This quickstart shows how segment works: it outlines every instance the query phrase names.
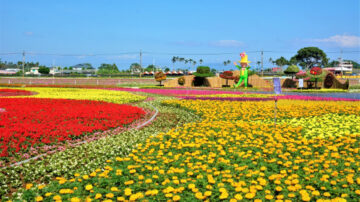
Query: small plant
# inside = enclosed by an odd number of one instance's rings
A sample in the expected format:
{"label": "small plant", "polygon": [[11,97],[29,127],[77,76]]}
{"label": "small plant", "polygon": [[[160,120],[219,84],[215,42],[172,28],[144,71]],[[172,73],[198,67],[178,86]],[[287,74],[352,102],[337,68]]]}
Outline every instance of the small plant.
{"label": "small plant", "polygon": [[210,67],[206,66],[198,66],[197,69],[198,70],[194,73],[192,74],[195,75],[197,77],[210,77],[215,75],[210,71]]}

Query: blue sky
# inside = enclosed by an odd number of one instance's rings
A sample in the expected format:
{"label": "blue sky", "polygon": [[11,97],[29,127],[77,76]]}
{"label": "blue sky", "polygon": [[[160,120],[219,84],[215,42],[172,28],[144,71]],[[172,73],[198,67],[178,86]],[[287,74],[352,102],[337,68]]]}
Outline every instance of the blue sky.
{"label": "blue sky", "polygon": [[[96,68],[101,63],[116,63],[120,69],[128,68],[131,63],[139,61],[139,50],[143,51],[143,66],[150,64],[173,66],[171,60],[172,56],[179,56],[196,60],[203,59],[205,64],[218,69],[231,69],[232,65],[222,66],[224,60],[236,61],[240,59],[239,52],[247,51],[250,60],[254,63],[260,60],[260,50],[264,50],[264,65],[268,67],[272,66],[268,61],[270,57],[274,59],[284,56],[288,59],[294,55],[298,49],[308,46],[316,46],[324,50],[331,59],[337,59],[341,54],[346,59],[350,59],[360,62],[360,26],[359,18],[360,6],[358,0],[315,0],[287,1],[289,0],[217,1],[208,0],[140,1],[112,1],[108,0],[98,1],[70,1],[64,0],[60,1],[36,0],[29,1],[11,0],[0,0],[0,59],[15,62],[23,58],[20,54],[9,55],[4,53],[18,53],[24,50],[28,53],[26,57],[26,61],[39,61],[41,64],[67,66],[90,61]],[[177,64],[178,67],[196,68],[189,65]]]}

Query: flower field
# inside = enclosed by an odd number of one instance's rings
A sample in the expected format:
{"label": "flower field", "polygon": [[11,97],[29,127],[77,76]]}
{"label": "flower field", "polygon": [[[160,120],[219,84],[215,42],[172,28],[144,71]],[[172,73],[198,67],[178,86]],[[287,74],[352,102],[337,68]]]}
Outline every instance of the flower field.
{"label": "flower field", "polygon": [[156,201],[221,201],[239,201],[243,200],[256,201],[276,200],[293,201],[356,201],[360,196],[360,129],[358,123],[360,112],[360,105],[358,101],[322,101],[278,100],[277,124],[275,129],[273,121],[274,111],[274,101],[248,102],[205,100],[165,100],[162,105],[185,109],[200,115],[203,119],[174,128],[167,132],[161,132],[139,144],[128,155],[109,158],[104,165],[84,174],[75,174],[71,177],[60,177],[47,185],[28,183],[22,195],[22,199],[40,201],[78,201],[82,200],[109,201],[143,200]]}
{"label": "flower field", "polygon": [[47,145],[76,138],[85,134],[93,133],[94,131],[105,130],[110,128],[121,127],[141,117],[146,113],[141,109],[127,105],[120,105],[112,103],[90,101],[84,100],[74,100],[31,98],[0,98],[0,106],[7,111],[0,114],[0,137],[1,141],[0,148],[1,152],[0,157],[7,157],[17,155],[26,155],[30,148],[42,145]]}

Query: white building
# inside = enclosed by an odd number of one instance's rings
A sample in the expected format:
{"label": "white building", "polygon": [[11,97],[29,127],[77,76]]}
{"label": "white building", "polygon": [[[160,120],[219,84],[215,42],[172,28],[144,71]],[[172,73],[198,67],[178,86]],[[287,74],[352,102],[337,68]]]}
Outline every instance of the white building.
{"label": "white building", "polygon": [[40,67],[32,67],[30,70],[30,72],[26,72],[26,75],[30,75],[31,74],[36,75],[40,75],[39,70],[38,72],[39,68]]}
{"label": "white building", "polygon": [[343,61],[342,58],[339,58],[339,65],[335,67],[323,68],[326,70],[333,72],[335,74],[339,74],[343,75],[347,73],[350,74],[352,73],[353,69],[353,64],[351,62],[347,61]]}

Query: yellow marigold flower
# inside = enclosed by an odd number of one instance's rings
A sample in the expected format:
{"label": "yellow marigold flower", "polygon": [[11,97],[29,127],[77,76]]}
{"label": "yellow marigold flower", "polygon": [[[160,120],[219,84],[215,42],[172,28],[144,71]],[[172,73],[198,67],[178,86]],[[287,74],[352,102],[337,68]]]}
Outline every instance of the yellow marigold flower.
{"label": "yellow marigold flower", "polygon": [[74,175],[75,177],[79,177],[81,175],[79,173],[75,173]]}
{"label": "yellow marigold flower", "polygon": [[278,186],[274,189],[279,192],[282,191],[282,187]]}
{"label": "yellow marigold flower", "polygon": [[195,195],[196,198],[200,200],[204,199],[205,198],[201,192],[197,192]]}
{"label": "yellow marigold flower", "polygon": [[93,189],[93,186],[90,184],[89,184],[85,186],[85,189],[88,190],[88,191]]}
{"label": "yellow marigold flower", "polygon": [[42,185],[44,184],[40,185],[39,184],[38,189],[42,190],[40,189],[42,189],[47,185]]}
{"label": "yellow marigold flower", "polygon": [[125,201],[125,198],[123,197],[117,197],[117,201]]}
{"label": "yellow marigold flower", "polygon": [[84,175],[81,177],[85,180],[89,179],[89,176],[88,175]]}
{"label": "yellow marigold flower", "polygon": [[131,174],[136,173],[136,170],[134,169],[132,169],[128,172]]}
{"label": "yellow marigold flower", "polygon": [[310,195],[304,194],[306,195],[302,195],[302,200],[305,201],[309,201],[312,199],[308,196]]}
{"label": "yellow marigold flower", "polygon": [[220,192],[226,192],[228,191],[224,188],[220,188],[219,191]]}
{"label": "yellow marigold flower", "polygon": [[106,197],[109,198],[113,198],[114,196],[114,194],[113,193],[110,193],[106,194]]}
{"label": "yellow marigold flower", "polygon": [[225,192],[221,193],[222,194],[218,197],[221,199],[225,199],[228,198],[228,193],[226,192]]}
{"label": "yellow marigold flower", "polygon": [[148,178],[150,179],[146,179],[145,182],[147,184],[148,184],[152,183],[152,179]]}
{"label": "yellow marigold flower", "polygon": [[295,193],[289,193],[288,196],[290,198],[294,198],[296,196]]}
{"label": "yellow marigold flower", "polygon": [[157,195],[158,194],[158,190],[155,189],[151,191],[152,193],[152,195]]}
{"label": "yellow marigold flower", "polygon": [[59,195],[55,195],[53,198],[53,200],[57,200],[55,201],[61,200],[61,196]]}
{"label": "yellow marigold flower", "polygon": [[269,200],[273,199],[273,195],[270,195],[268,194],[264,197]]}
{"label": "yellow marigold flower", "polygon": [[178,195],[174,195],[176,196],[173,196],[172,200],[174,201],[178,201],[182,198]]}
{"label": "yellow marigold flower", "polygon": [[125,188],[125,190],[124,191],[126,196],[130,196],[132,194],[132,190],[129,188]]}
{"label": "yellow marigold flower", "polygon": [[312,195],[315,196],[320,196],[320,192],[316,190],[312,192]]}
{"label": "yellow marigold flower", "polygon": [[276,196],[276,198],[280,200],[282,200],[284,197],[284,195],[280,195],[282,194]]}
{"label": "yellow marigold flower", "polygon": [[41,196],[37,196],[35,199],[35,201],[40,202],[38,201],[43,201],[43,197]]}
{"label": "yellow marigold flower", "polygon": [[195,188],[195,184],[190,184],[189,183],[188,188],[191,189]]}
{"label": "yellow marigold flower", "polygon": [[243,198],[241,194],[237,194],[233,197],[238,200],[242,200]]}
{"label": "yellow marigold flower", "polygon": [[95,195],[95,199],[98,199],[102,197],[102,194],[98,193]]}
{"label": "yellow marigold flower", "polygon": [[46,193],[45,194],[46,198],[47,197],[52,195],[52,193],[48,192]]}
{"label": "yellow marigold flower", "polygon": [[360,190],[356,190],[355,193],[358,195],[360,195]]}
{"label": "yellow marigold flower", "polygon": [[132,180],[128,180],[130,181],[126,181],[124,184],[126,185],[130,185],[134,183],[134,181]]}
{"label": "yellow marigold flower", "polygon": [[245,197],[245,198],[250,199],[254,198],[256,194],[257,193],[252,193],[250,192],[246,194]]}
{"label": "yellow marigold flower", "polygon": [[72,197],[70,201],[73,202],[80,202],[82,200],[80,198],[74,197],[73,198]]}
{"label": "yellow marigold flower", "polygon": [[208,196],[207,197],[212,195],[212,192],[210,191],[205,191],[204,196]]}
{"label": "yellow marigold flower", "polygon": [[32,185],[34,184],[29,183],[27,184],[26,184],[25,188],[28,190],[29,189],[34,186]]}

